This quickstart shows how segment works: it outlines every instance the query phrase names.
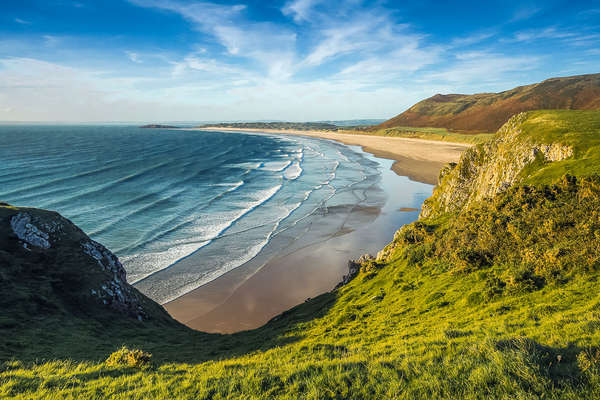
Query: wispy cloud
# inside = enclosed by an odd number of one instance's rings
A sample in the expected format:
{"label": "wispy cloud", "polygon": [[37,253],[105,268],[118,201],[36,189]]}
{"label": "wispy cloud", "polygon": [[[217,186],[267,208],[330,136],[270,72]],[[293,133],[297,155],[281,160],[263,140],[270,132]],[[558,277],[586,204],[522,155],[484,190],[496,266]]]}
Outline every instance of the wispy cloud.
{"label": "wispy cloud", "polygon": [[461,47],[469,46],[480,43],[497,35],[497,32],[481,32],[475,33],[467,36],[459,37],[455,38],[450,41],[450,47],[456,48]]}
{"label": "wispy cloud", "polygon": [[246,9],[246,5],[235,5],[227,6],[206,2],[185,3],[171,0],[129,0],[134,4],[141,6],[163,9],[176,13],[192,23],[195,29],[215,37],[226,50],[229,55],[252,59],[266,68],[268,76],[274,79],[284,79],[290,76],[292,72],[296,34],[281,27],[268,22],[250,22],[242,17],[242,12]]}
{"label": "wispy cloud", "polygon": [[42,38],[44,45],[48,47],[53,47],[59,44],[60,40],[61,39],[57,36],[53,35],[43,35]]}
{"label": "wispy cloud", "polygon": [[530,5],[528,6],[524,6],[518,9],[514,14],[510,22],[517,22],[526,20],[531,18],[536,15],[542,11],[542,8],[534,5]]}
{"label": "wispy cloud", "polygon": [[[117,31],[90,34],[88,30],[68,25],[72,31],[65,33],[65,21],[53,25],[49,18],[39,18],[18,11],[12,14],[15,23],[8,24],[15,34],[2,36],[0,43],[0,119],[19,119],[31,114],[33,119],[134,119],[149,116],[154,119],[292,119],[296,120],[391,116],[418,100],[436,93],[501,90],[565,72],[576,73],[594,72],[600,46],[600,32],[596,20],[600,13],[580,7],[564,18],[575,4],[558,12],[542,3],[531,0],[526,7],[498,7],[497,23],[487,24],[465,19],[464,23],[439,27],[426,16],[415,15],[403,2],[343,0],[334,3],[321,0],[281,0],[277,3],[209,0],[127,0],[128,4],[111,5],[145,21],[165,20],[164,35],[155,35],[157,27],[140,24],[131,32],[120,26]],[[60,5],[83,19],[86,14],[75,8],[77,0],[61,0]],[[23,29],[31,18],[38,34],[23,35]],[[457,3],[455,12],[469,12],[467,5]],[[85,5],[101,11],[94,2]],[[145,28],[149,34],[139,40]],[[494,20],[494,14],[484,20]]]}
{"label": "wispy cloud", "polygon": [[449,62],[447,67],[439,71],[428,73],[424,78],[429,81],[439,81],[451,83],[459,87],[463,87],[474,82],[481,84],[503,81],[507,81],[508,89],[510,86],[507,74],[516,73],[535,69],[541,61],[539,57],[535,56],[510,56],[482,51],[478,52],[469,52],[456,54],[454,62]]}
{"label": "wispy cloud", "polygon": [[572,38],[578,35],[574,33],[570,32],[559,29],[555,27],[549,27],[541,29],[528,30],[517,32],[514,36],[514,41],[523,42],[527,42],[536,40],[547,39],[561,39]]}
{"label": "wispy cloud", "polygon": [[19,18],[15,18],[14,21],[19,24],[26,25],[30,25],[31,23],[32,22]]}
{"label": "wispy cloud", "polygon": [[138,53],[130,51],[125,51],[125,53],[130,60],[135,63],[142,63],[144,62],[140,59],[140,55]]}
{"label": "wispy cloud", "polygon": [[286,15],[292,16],[295,22],[299,23],[310,19],[312,13],[313,7],[322,0],[294,0],[286,3],[282,10],[283,14]]}

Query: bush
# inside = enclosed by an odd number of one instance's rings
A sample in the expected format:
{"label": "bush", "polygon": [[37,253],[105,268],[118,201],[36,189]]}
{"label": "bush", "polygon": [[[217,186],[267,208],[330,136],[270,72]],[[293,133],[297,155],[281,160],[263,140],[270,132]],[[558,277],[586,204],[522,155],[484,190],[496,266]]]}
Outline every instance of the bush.
{"label": "bush", "polygon": [[438,220],[422,220],[404,227],[396,234],[395,242],[402,247],[402,253],[409,264],[438,266],[440,270],[466,274],[474,272],[490,271],[490,278],[482,294],[489,299],[502,294],[505,289],[521,293],[537,290],[548,284],[560,284],[574,275],[597,270],[600,266],[600,256],[595,238],[600,239],[600,176],[580,177],[565,176],[551,185],[527,186],[515,186],[490,199],[479,201],[461,212],[451,215],[442,222]]}
{"label": "bush", "polygon": [[109,356],[105,362],[107,366],[120,367],[146,368],[151,366],[151,354],[138,349],[131,350],[124,346],[122,348],[114,352]]}

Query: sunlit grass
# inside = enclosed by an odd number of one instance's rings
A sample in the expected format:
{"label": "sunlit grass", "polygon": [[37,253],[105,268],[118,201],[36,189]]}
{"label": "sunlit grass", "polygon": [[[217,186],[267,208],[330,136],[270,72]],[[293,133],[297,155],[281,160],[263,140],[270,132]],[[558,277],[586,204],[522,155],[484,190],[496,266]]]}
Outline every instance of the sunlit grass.
{"label": "sunlit grass", "polygon": [[[368,263],[348,285],[303,303],[256,330],[230,335],[209,335],[173,325],[124,320],[98,319],[55,313],[41,320],[21,320],[8,312],[0,318],[0,328],[5,337],[0,344],[0,398],[155,399],[251,399],[362,399],[366,398],[527,399],[600,399],[600,178],[594,175],[598,167],[598,113],[553,114],[543,111],[524,126],[531,138],[574,146],[575,157],[564,162],[537,164],[529,181],[488,200],[478,202],[465,211],[422,220],[402,228],[377,261]],[[134,349],[153,354],[149,358]]]}

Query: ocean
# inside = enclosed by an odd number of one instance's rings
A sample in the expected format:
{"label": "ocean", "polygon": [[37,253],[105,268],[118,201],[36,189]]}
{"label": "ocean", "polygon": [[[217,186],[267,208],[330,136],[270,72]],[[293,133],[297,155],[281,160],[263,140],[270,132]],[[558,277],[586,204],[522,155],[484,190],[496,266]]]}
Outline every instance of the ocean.
{"label": "ocean", "polygon": [[[56,210],[79,226],[93,239],[103,244],[119,257],[127,271],[128,281],[160,303],[168,302],[260,256],[265,260],[278,253],[338,234],[356,207],[381,209],[389,199],[381,186],[382,164],[359,150],[327,140],[296,136],[180,130],[146,129],[130,126],[82,126],[0,125],[0,200],[19,206],[28,206]],[[420,204],[429,191],[429,185],[407,185],[405,191],[416,195],[408,206]],[[333,219],[323,217],[334,210],[337,217]],[[305,234],[317,230],[320,235]]]}

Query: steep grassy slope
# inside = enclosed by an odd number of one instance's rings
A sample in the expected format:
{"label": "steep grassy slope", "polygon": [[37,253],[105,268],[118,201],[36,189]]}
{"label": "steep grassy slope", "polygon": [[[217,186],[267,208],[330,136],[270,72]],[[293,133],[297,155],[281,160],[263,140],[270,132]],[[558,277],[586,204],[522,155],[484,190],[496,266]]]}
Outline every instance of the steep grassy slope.
{"label": "steep grassy slope", "polygon": [[583,176],[585,175],[600,174],[600,111],[575,111],[557,110],[555,111],[537,111],[517,114],[502,127],[491,141],[475,146],[464,153],[458,166],[452,164],[440,172],[441,185],[434,190],[434,195],[425,202],[421,214],[425,216],[460,210],[472,203],[494,195],[516,184],[550,183],[566,174]]}
{"label": "steep grassy slope", "polygon": [[[439,209],[400,230],[376,260],[366,260],[353,280],[336,291],[319,296],[279,316],[260,329],[232,335],[209,335],[169,326],[162,329],[150,320],[118,329],[87,326],[83,318],[63,327],[52,325],[55,340],[69,339],[72,349],[60,344],[54,349],[38,348],[34,336],[25,336],[31,349],[15,348],[10,359],[0,364],[0,398],[192,398],[196,399],[263,398],[359,399],[366,398],[549,398],[594,399],[600,397],[600,178],[595,173],[597,164],[586,161],[598,153],[593,144],[600,135],[599,113],[535,112],[519,116],[497,136],[501,142],[506,134],[528,154],[532,145],[569,146],[574,152],[564,160],[554,162],[536,157],[519,168],[522,174],[507,187],[448,211]],[[151,352],[153,364],[136,367],[102,361],[123,344]],[[499,143],[481,158],[466,156],[454,169],[486,170],[480,167],[502,157]],[[560,171],[567,164],[573,176],[549,177],[539,171]],[[16,343],[25,331],[11,328],[10,339]],[[447,175],[433,197],[439,196],[451,182]],[[565,125],[571,127],[561,134],[553,128]],[[45,323],[28,321],[41,329]]]}
{"label": "steep grassy slope", "polygon": [[403,113],[377,126],[373,130],[386,129],[396,127],[431,127],[444,128],[456,131],[483,132],[495,132],[513,115],[524,111],[544,109],[574,109],[587,110],[600,109],[600,74],[592,74],[570,77],[549,79],[540,83],[519,87],[499,93],[485,93],[470,95],[453,94],[445,95],[438,94],[428,99],[421,101]]}

